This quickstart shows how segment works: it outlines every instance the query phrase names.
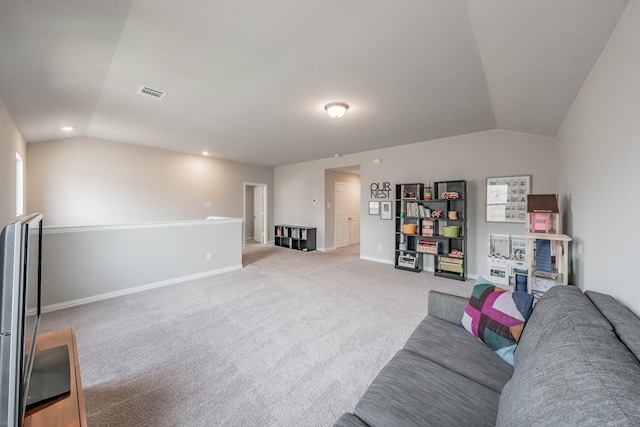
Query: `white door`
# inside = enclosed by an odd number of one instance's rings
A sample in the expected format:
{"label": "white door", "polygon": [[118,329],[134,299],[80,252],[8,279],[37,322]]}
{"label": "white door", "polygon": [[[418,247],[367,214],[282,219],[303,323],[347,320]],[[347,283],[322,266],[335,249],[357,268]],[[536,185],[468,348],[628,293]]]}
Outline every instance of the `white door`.
{"label": "white door", "polygon": [[264,210],[264,206],[263,187],[259,186],[253,188],[254,192],[254,210],[253,214],[254,224],[254,240],[260,243],[264,243],[263,236]]}
{"label": "white door", "polygon": [[335,183],[335,190],[336,224],[336,248],[338,248],[354,244],[359,243],[359,225],[360,188],[358,185],[341,183]]}
{"label": "white door", "polygon": [[353,185],[348,188],[349,199],[348,204],[349,202],[349,245],[358,244],[360,241],[359,235],[360,223],[359,217],[360,207],[360,187]]}

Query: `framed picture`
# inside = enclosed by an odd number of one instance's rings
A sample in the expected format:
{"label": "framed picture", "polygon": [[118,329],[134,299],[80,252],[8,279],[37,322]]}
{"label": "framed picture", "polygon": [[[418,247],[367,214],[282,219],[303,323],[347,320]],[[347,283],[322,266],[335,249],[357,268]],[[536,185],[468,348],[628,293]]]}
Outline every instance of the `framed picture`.
{"label": "framed picture", "polygon": [[530,192],[531,186],[531,175],[520,176],[498,177],[487,178],[486,187],[486,222],[525,223],[526,219],[527,205],[527,196]]}
{"label": "framed picture", "polygon": [[379,215],[380,210],[379,203],[378,201],[370,201],[369,204],[369,215]]}
{"label": "framed picture", "polygon": [[391,220],[392,218],[392,202],[388,201],[382,201],[384,202],[380,202],[380,215],[381,219],[387,220]]}

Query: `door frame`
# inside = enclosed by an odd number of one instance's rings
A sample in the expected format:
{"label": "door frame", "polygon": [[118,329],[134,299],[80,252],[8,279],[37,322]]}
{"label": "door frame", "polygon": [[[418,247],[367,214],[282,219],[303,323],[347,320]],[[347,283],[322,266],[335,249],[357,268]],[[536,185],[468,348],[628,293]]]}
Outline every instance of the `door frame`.
{"label": "door frame", "polygon": [[[263,183],[243,182],[243,215],[242,238],[242,246],[246,247],[246,234],[247,212],[247,206],[246,199],[249,187],[253,190],[254,187],[260,187],[262,190],[263,204],[262,219],[263,217],[262,228],[262,232],[261,241],[264,243],[268,243],[268,225],[269,221],[268,214],[268,185]],[[253,215],[252,211],[251,215]]]}

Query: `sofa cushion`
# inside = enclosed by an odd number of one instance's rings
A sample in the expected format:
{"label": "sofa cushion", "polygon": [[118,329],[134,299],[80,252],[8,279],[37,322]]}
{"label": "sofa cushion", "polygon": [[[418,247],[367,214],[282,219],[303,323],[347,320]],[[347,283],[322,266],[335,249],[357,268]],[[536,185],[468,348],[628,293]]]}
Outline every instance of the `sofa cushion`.
{"label": "sofa cushion", "polygon": [[499,394],[493,390],[445,368],[438,364],[408,351],[400,350],[380,372],[368,389],[356,407],[355,414],[368,425],[377,427],[434,426],[438,427],[471,425],[476,426],[495,426],[498,408]]}
{"label": "sofa cushion", "polygon": [[533,297],[530,293],[509,291],[491,284],[483,278],[479,277],[474,287],[460,324],[469,332],[481,340],[499,356],[513,366],[513,354],[525,324],[532,310]]}
{"label": "sofa cushion", "polygon": [[634,354],[636,358],[640,359],[640,319],[636,316],[628,309],[615,300],[612,296],[592,291],[586,291],[585,293],[607,320],[610,322],[619,338],[630,350]]}
{"label": "sofa cushion", "polygon": [[457,325],[459,324],[464,313],[464,311],[468,303],[468,297],[464,297],[431,290],[428,295],[428,314],[430,315]]}
{"label": "sofa cushion", "polygon": [[612,331],[612,326],[601,314],[593,304],[582,292],[579,288],[571,285],[563,285],[550,288],[535,305],[523,331],[514,356],[516,367],[520,363],[524,363],[530,357],[534,357],[539,348],[539,344],[562,331],[577,327],[588,327]]}
{"label": "sofa cushion", "polygon": [[427,316],[418,326],[412,334],[405,345],[404,349],[433,361],[464,376],[496,391],[500,392],[513,373],[513,367],[498,356],[483,343],[462,328],[447,321],[441,320],[432,316]]}
{"label": "sofa cushion", "polygon": [[640,363],[617,338],[613,332],[605,329],[588,326],[569,329],[559,332],[540,343],[540,348],[535,357],[528,358],[526,364],[517,364],[513,377],[504,388],[501,395],[497,426],[531,425],[533,420],[537,426],[599,426],[603,425],[640,426]]}

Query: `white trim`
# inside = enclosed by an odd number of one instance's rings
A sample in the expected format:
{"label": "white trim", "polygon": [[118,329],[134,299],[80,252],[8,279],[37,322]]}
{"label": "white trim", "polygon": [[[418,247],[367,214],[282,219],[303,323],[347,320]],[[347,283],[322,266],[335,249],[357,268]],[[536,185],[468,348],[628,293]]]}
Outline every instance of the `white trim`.
{"label": "white trim", "polygon": [[24,197],[25,193],[24,186],[24,162],[21,156],[16,151],[16,199],[15,197],[16,205],[16,216],[20,216],[24,215]]}
{"label": "white trim", "polygon": [[42,312],[45,313],[59,310],[112,298],[153,289],[184,282],[208,277],[242,269],[242,265],[227,267],[216,270],[166,280],[116,291],[95,295],[90,297],[82,298],[66,302],[49,305],[42,307]]}
{"label": "white trim", "polygon": [[47,226],[43,227],[43,234],[85,232],[123,230],[130,229],[164,228],[169,227],[195,226],[206,225],[213,225],[231,223],[242,223],[242,218],[209,217],[211,219],[201,220],[178,221],[139,223],[115,225],[98,225],[76,226]]}
{"label": "white trim", "polygon": [[385,259],[375,258],[363,255],[360,255],[360,259],[370,261],[381,263],[385,264],[394,265],[394,261]]}

